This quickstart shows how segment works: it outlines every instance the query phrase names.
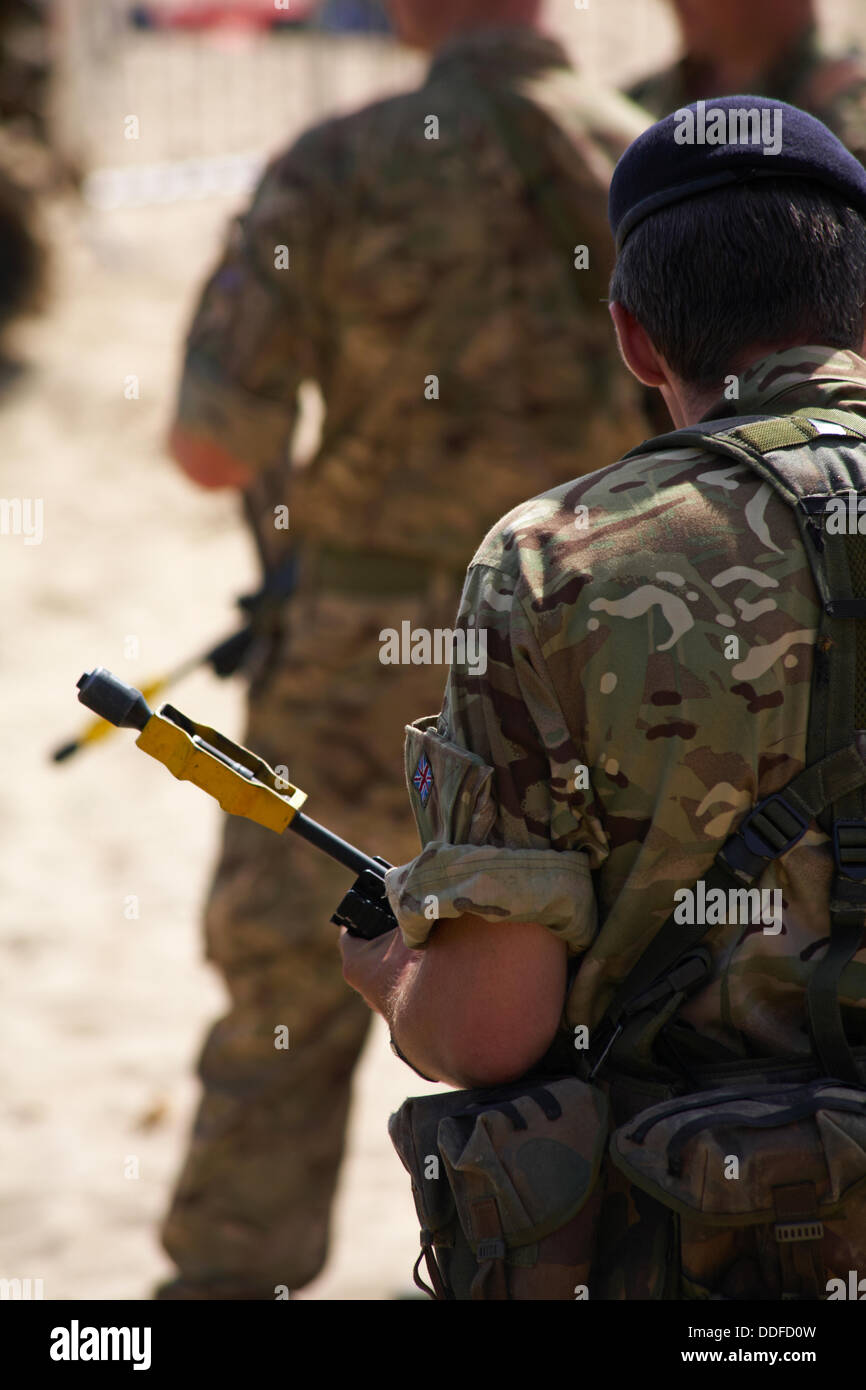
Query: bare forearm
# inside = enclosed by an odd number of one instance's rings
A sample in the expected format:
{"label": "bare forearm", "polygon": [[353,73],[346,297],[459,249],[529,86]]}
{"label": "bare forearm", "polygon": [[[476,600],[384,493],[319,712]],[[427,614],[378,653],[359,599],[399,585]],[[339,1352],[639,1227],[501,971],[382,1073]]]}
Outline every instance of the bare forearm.
{"label": "bare forearm", "polygon": [[429,1078],[460,1086],[463,1082],[447,1074],[450,1069],[442,1054],[441,1041],[444,1032],[440,1015],[441,1003],[436,990],[425,991],[423,978],[424,952],[408,950],[397,932],[368,943],[344,935],[342,941],[347,977],[373,1010],[385,1018],[398,1049],[417,1070]]}
{"label": "bare forearm", "polygon": [[[384,1003],[383,1013],[399,1050],[419,1072],[432,1080],[437,1080],[460,1089],[470,1089],[506,1079],[498,1076],[492,1078],[481,1062],[473,1069],[471,1052],[472,1044],[466,1041],[446,992],[427,986],[423,960],[409,964]],[[453,1056],[455,1039],[460,1057]]]}
{"label": "bare forearm", "polygon": [[232,488],[241,489],[249,485],[252,475],[248,466],[230,453],[214,438],[203,432],[196,432],[176,423],[171,430],[168,441],[168,451],[181,468],[192,481],[205,488]]}
{"label": "bare forearm", "polygon": [[399,1050],[422,1074],[458,1087],[493,1086],[520,1077],[544,1054],[556,1031],[565,991],[565,947],[541,927],[529,923],[490,923],[468,916],[439,924],[424,951],[409,950],[396,933],[368,944],[343,936],[344,972],[348,981],[388,1023]]}

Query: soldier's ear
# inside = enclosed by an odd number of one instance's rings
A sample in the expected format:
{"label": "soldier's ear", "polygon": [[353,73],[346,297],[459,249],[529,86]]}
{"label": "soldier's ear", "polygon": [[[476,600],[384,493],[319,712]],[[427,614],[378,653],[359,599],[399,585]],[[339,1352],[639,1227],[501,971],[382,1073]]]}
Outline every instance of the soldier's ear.
{"label": "soldier's ear", "polygon": [[645,386],[660,388],[669,384],[671,375],[667,365],[652,343],[644,328],[624,305],[614,301],[609,304],[609,310],[614,324],[620,352],[624,362],[631,373]]}

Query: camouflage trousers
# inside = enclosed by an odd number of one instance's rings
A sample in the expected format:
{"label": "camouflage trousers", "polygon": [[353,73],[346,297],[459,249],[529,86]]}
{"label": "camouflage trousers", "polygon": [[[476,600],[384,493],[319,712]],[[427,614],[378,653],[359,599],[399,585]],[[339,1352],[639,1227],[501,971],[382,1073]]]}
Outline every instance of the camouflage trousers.
{"label": "camouflage trousers", "polygon": [[[230,1011],[209,1031],[198,1066],[203,1092],[186,1158],[161,1237],[192,1297],[273,1298],[276,1286],[297,1289],[316,1277],[327,1255],[330,1210],[342,1154],[353,1072],[372,1017],[365,1003],[342,980],[337,928],[328,920],[354,876],[288,831],[281,837],[240,818],[229,818],[205,917],[207,956],[223,973],[231,999]],[[379,631],[408,619],[416,627],[451,626],[459,596],[452,588],[438,598],[354,598],[344,594],[302,595],[291,607],[289,655],[251,697],[245,743],[309,793],[308,813],[366,851],[401,864],[420,848],[403,775],[402,750],[405,723],[439,709],[447,673],[445,667],[381,665]]]}

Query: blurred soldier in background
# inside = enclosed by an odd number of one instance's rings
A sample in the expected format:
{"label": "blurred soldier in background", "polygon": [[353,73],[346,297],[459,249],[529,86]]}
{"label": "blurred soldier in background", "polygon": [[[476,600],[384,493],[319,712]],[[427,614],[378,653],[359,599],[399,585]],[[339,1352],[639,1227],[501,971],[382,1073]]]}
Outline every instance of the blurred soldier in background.
{"label": "blurred soldier in background", "polygon": [[5,171],[3,133],[0,129],[0,390],[17,370],[15,364],[6,353],[5,329],[21,315],[37,310],[41,305],[44,276],[44,253],[33,227],[34,203],[32,195]]}
{"label": "blurred soldier in background", "polygon": [[658,118],[696,101],[729,94],[755,94],[797,105],[823,121],[861,162],[866,163],[866,60],[857,50],[842,54],[829,52],[818,34],[814,0],[707,0],[672,0],[683,39],[684,55],[677,63],[632,85],[628,94]]}
{"label": "blurred soldier in background", "polygon": [[[866,164],[866,59],[854,49],[844,54],[830,52],[818,34],[814,0],[726,0],[671,0],[680,29],[685,54],[674,64],[631,85],[626,94],[658,119],[697,100],[738,93],[761,95],[801,107],[823,121],[861,161]],[[661,395],[654,390],[646,391],[645,407],[654,431],[660,433],[673,427]]]}
{"label": "blurred soldier in background", "polygon": [[45,137],[45,107],[49,69],[47,37],[47,8],[30,0],[0,0],[0,389],[17,369],[7,356],[4,339],[6,327],[20,315],[40,308],[46,259],[35,228],[35,194],[42,185],[46,164]]}
{"label": "blurred soldier in background", "polygon": [[0,47],[2,54],[0,65],[0,120],[11,122],[45,140],[46,101],[50,71],[49,48],[49,5],[39,0],[0,0]]}
{"label": "blurred soldier in background", "polygon": [[387,33],[392,32],[384,0],[325,0],[317,16],[318,24],[323,28],[346,32]]}
{"label": "blurred soldier in background", "polygon": [[[205,289],[190,333],[171,450],[185,472],[202,486],[240,488],[270,570],[285,565],[282,503],[291,500],[291,543],[300,565],[287,642],[254,677],[245,742],[311,793],[310,812],[353,841],[400,864],[418,852],[406,820],[400,729],[423,708],[438,709],[446,672],[428,664],[383,665],[385,629],[408,635],[452,625],[465,568],[487,527],[521,498],[608,462],[646,432],[637,392],[618,360],[605,302],[612,254],[606,220],[607,184],[618,154],[648,122],[633,105],[576,77],[562,48],[536,29],[541,0],[392,0],[391,16],[402,38],[435,54],[425,86],[313,129],[271,164]],[[205,1094],[162,1238],[180,1273],[157,1296],[184,1299],[273,1299],[277,1287],[299,1288],[317,1275],[326,1257],[330,1208],[342,1151],[352,1073],[368,1028],[369,1010],[343,982],[331,914],[352,880],[323,856],[231,817],[206,914],[207,952],[226,976],[232,1007],[206,1040],[199,1068]],[[317,382],[327,409],[321,446],[309,467],[288,472],[301,385]],[[275,1046],[281,1026],[289,1030],[289,1050]]]}

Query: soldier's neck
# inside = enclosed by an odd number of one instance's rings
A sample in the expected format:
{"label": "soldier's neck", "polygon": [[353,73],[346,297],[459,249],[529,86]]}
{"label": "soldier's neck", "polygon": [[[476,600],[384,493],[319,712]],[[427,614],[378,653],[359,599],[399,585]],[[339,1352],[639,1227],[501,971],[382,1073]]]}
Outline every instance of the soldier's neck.
{"label": "soldier's neck", "polygon": [[802,43],[813,26],[811,21],[792,16],[788,26],[779,25],[765,32],[758,26],[733,37],[728,51],[721,52],[717,49],[702,62],[704,84],[713,94],[744,93],[763,94],[767,74],[772,72],[784,63],[784,58]]}
{"label": "soldier's neck", "polygon": [[669,370],[665,382],[659,388],[676,428],[694,425],[703,419],[735,413],[730,404],[739,400],[742,375],[748,368],[773,354],[804,345],[810,339],[803,338],[791,341],[756,344],[743,352],[715,386],[704,388],[684,381]]}

